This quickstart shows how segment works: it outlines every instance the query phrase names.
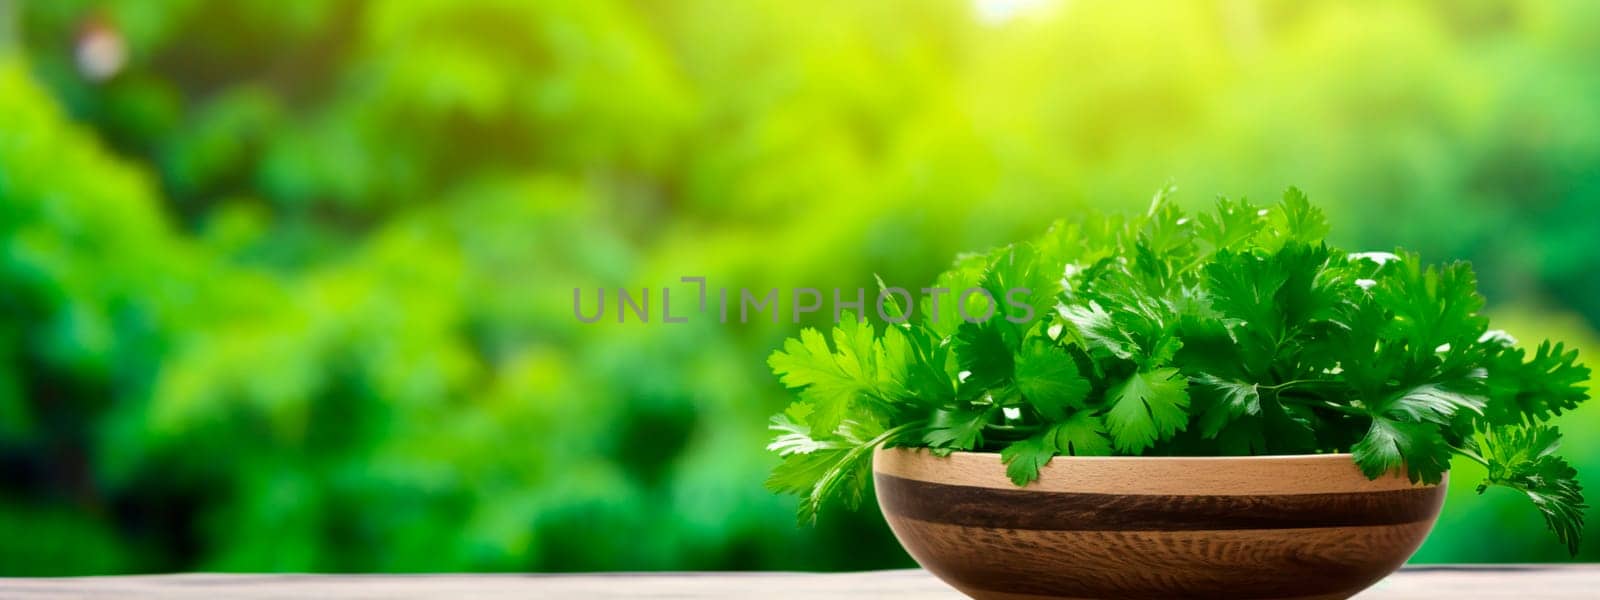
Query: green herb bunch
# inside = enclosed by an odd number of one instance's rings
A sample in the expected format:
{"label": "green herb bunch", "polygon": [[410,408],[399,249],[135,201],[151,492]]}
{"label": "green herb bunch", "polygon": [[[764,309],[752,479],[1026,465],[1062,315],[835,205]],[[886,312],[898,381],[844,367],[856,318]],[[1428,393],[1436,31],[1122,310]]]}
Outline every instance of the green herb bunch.
{"label": "green herb bunch", "polygon": [[1041,238],[959,258],[931,289],[953,290],[950,295],[924,295],[917,306],[882,305],[887,322],[881,330],[846,313],[829,336],[809,328],[769,357],[770,367],[799,398],[770,424],[777,437],[768,448],[783,457],[767,484],[774,491],[799,495],[801,521],[812,521],[825,501],[838,498],[855,507],[868,487],[872,449],[886,445],[930,448],[935,453],[998,450],[1014,483],[1026,486],[1055,455],[1218,456],[1349,452],[1368,478],[1399,471],[1415,482],[1439,482],[1454,454],[1486,465],[1489,474],[1479,487],[1506,486],[1527,494],[1560,541],[1576,552],[1586,506],[1573,469],[1555,453],[1561,434],[1547,421],[1585,400],[1588,370],[1562,344],[1546,342],[1530,352],[1487,324],[1471,267],[1462,262],[1430,266],[1409,252],[1351,254],[1325,245],[1328,223],[1298,190],[1290,189],[1280,203],[1263,209],[1244,201],[1218,200],[1216,210],[1190,218],[1159,194],[1144,217],[1097,217],[1055,223]]}

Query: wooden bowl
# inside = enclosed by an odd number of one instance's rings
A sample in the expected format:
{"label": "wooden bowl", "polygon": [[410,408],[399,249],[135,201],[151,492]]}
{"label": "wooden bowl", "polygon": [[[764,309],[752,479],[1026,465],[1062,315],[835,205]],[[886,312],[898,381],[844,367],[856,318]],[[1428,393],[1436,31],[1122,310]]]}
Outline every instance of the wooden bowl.
{"label": "wooden bowl", "polygon": [[1445,493],[1445,485],[1414,485],[1399,475],[1368,481],[1345,454],[1214,458],[1122,457],[1055,457],[1034,483],[1020,489],[1007,479],[998,453],[959,453],[941,459],[921,449],[880,449],[873,458],[878,504],[900,543],[924,568],[974,598],[1176,599],[1181,598],[1269,599],[1345,599],[1397,570],[1423,542],[1437,518]]}

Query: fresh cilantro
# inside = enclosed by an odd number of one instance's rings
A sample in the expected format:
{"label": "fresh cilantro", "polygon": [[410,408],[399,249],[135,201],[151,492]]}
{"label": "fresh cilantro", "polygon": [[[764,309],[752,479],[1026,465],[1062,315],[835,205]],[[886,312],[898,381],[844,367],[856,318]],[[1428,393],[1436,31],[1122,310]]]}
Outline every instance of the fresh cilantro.
{"label": "fresh cilantro", "polygon": [[790,419],[788,414],[780,414],[772,419],[770,429],[777,432],[777,437],[767,448],[783,458],[767,480],[766,487],[773,492],[799,495],[801,500],[797,516],[802,523],[814,522],[824,503],[831,499],[840,499],[850,508],[858,507],[870,478],[870,458],[873,450],[909,427],[903,426],[883,432],[869,424],[846,420],[830,435],[815,435],[811,429]]}
{"label": "fresh cilantro", "polygon": [[1111,455],[1113,451],[1103,418],[1095,415],[1092,411],[1080,410],[1055,426],[1055,446],[1059,454],[1075,456],[1102,456]]}
{"label": "fresh cilantro", "polygon": [[1189,419],[1188,409],[1189,399],[1186,389],[1187,381],[1176,369],[1167,368],[1146,372],[1136,372],[1109,389],[1106,401],[1109,407],[1105,417],[1116,450],[1132,454],[1138,454],[1186,427]]}
{"label": "fresh cilantro", "polygon": [[1488,476],[1476,489],[1481,494],[1494,485],[1508,487],[1526,494],[1540,512],[1548,526],[1573,554],[1577,554],[1586,509],[1581,486],[1576,479],[1576,471],[1554,453],[1558,449],[1561,435],[1556,427],[1542,425],[1491,428],[1481,436],[1481,455],[1468,450],[1468,454],[1488,468]]}
{"label": "fresh cilantro", "polygon": [[926,446],[937,451],[972,450],[980,443],[984,427],[988,424],[992,416],[993,407],[983,409],[969,410],[938,409],[929,419],[921,439]]}
{"label": "fresh cilantro", "polygon": [[1023,486],[1038,479],[1040,469],[1049,463],[1057,451],[1057,436],[1053,427],[1008,445],[1001,450],[1001,460],[1006,466],[1006,474],[1017,486]]}
{"label": "fresh cilantro", "polygon": [[1366,435],[1351,448],[1357,464],[1368,477],[1373,478],[1395,471],[1405,472],[1412,480],[1433,484],[1441,481],[1443,472],[1447,470],[1451,450],[1434,425],[1378,417],[1373,419]]}
{"label": "fresh cilantro", "polygon": [[1062,349],[1042,338],[1034,338],[1016,355],[1015,368],[1015,381],[1018,389],[1029,403],[1043,416],[1052,420],[1060,420],[1066,417],[1069,410],[1083,408],[1085,399],[1090,391],[1090,382],[1079,374],[1073,359]]}
{"label": "fresh cilantro", "polygon": [[1312,244],[1321,241],[1331,229],[1321,210],[1311,205],[1303,192],[1296,188],[1290,187],[1283,196],[1281,204],[1276,209],[1271,211],[1271,229],[1276,234],[1261,240],[1264,247],[1281,248],[1284,243],[1293,242],[1304,244]]}
{"label": "fresh cilantro", "polygon": [[1222,198],[1217,200],[1215,212],[1202,214],[1198,216],[1197,234],[1201,243],[1207,246],[1206,250],[1213,253],[1220,250],[1240,250],[1253,239],[1265,224],[1265,213],[1247,201]]}
{"label": "fresh cilantro", "polygon": [[1525,415],[1544,420],[1574,408],[1588,396],[1583,384],[1589,379],[1590,369],[1576,362],[1577,350],[1566,350],[1562,343],[1551,344],[1547,341],[1539,346],[1532,357],[1527,357],[1522,348],[1508,347],[1491,357],[1487,370],[1487,383],[1491,400],[1488,410],[1492,421],[1501,424],[1515,424],[1523,419]]}
{"label": "fresh cilantro", "polygon": [[[1502,485],[1526,494],[1561,542],[1576,550],[1586,508],[1572,467],[1555,455],[1560,433],[1546,422],[1579,406],[1588,396],[1588,371],[1563,344],[1546,342],[1525,350],[1504,333],[1489,330],[1475,276],[1467,263],[1433,265],[1406,251],[1349,253],[1327,245],[1327,219],[1296,189],[1271,206],[1222,198],[1212,211],[1190,217],[1160,193],[1142,217],[1088,217],[1057,222],[1038,238],[959,258],[917,302],[885,305],[889,323],[881,329],[847,314],[830,333],[805,329],[768,360],[781,382],[799,395],[789,410],[773,419],[773,450],[782,460],[767,484],[776,491],[799,495],[801,520],[810,521],[831,498],[857,504],[869,484],[872,449],[884,446],[921,447],[942,455],[957,451],[999,452],[1010,480],[1026,486],[1054,456],[1303,454],[1349,452],[1360,471],[1373,478],[1396,474],[1421,482],[1440,482],[1453,454],[1467,456],[1489,469],[1482,488]],[[957,298],[972,288],[989,292],[971,296],[964,315]],[[992,318],[972,323],[967,317],[991,312]]]}
{"label": "fresh cilantro", "polygon": [[1200,414],[1199,423],[1205,438],[1215,438],[1231,423],[1244,418],[1260,416],[1262,411],[1260,391],[1258,385],[1241,381],[1227,380],[1208,373],[1201,373],[1191,378],[1194,390],[1202,397],[1206,407]]}
{"label": "fresh cilantro", "polygon": [[893,362],[906,359],[903,338],[888,333],[881,339],[876,337],[871,324],[847,312],[833,332],[833,348],[816,329],[803,329],[799,339],[788,339],[783,350],[772,354],[767,363],[787,387],[800,389],[800,398],[810,409],[807,424],[816,431],[832,431],[851,415],[866,415],[865,421],[880,421],[886,410],[903,397],[905,390],[901,379],[906,365]]}
{"label": "fresh cilantro", "polygon": [[985,392],[999,392],[1005,395],[1010,395],[1008,388],[1013,381],[1016,362],[1013,348],[1004,331],[1010,328],[1005,324],[992,320],[981,324],[963,323],[951,341],[957,361],[965,376],[960,377],[965,388]]}

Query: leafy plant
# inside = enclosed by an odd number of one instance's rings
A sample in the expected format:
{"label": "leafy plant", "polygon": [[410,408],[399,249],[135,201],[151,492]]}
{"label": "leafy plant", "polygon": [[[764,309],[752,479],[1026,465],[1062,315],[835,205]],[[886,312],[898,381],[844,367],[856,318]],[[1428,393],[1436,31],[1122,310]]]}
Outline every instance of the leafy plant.
{"label": "leafy plant", "polygon": [[1011,480],[1021,487],[1038,478],[1040,469],[1058,455],[1239,455],[1349,452],[1366,477],[1402,473],[1414,482],[1439,482],[1454,453],[1484,464],[1489,472],[1478,491],[1497,485],[1525,492],[1569,551],[1577,552],[1585,505],[1574,470],[1555,454],[1561,434],[1545,422],[1585,400],[1588,369],[1576,363],[1576,352],[1546,341],[1530,356],[1503,332],[1488,329],[1472,269],[1464,262],[1429,266],[1407,251],[1350,254],[1327,246],[1324,215],[1292,187],[1275,207],[1260,208],[1244,201],[1219,200],[1215,211],[1189,218],[1159,194],[1143,218],[1104,217],[1058,222],[1040,238],[964,258],[938,278],[938,288],[987,291],[970,296],[983,308],[939,307],[936,296],[924,298],[919,308],[893,306],[895,321],[881,331],[849,315],[833,330],[831,347],[822,333],[808,328],[768,359],[773,370],[800,398],[771,424],[780,435],[770,447],[784,458],[769,480],[769,488],[801,496],[800,518],[809,522],[829,498],[857,504],[869,479],[871,450],[879,445],[921,447],[944,454],[959,450],[999,451]]}

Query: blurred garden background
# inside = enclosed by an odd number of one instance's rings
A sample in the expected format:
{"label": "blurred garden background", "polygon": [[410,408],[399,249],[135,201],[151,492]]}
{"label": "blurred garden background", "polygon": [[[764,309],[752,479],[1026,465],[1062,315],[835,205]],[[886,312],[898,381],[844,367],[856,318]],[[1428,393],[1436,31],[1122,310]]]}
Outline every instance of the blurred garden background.
{"label": "blurred garden background", "polygon": [[[827,514],[815,529],[795,526],[792,499],[764,491],[766,418],[787,400],[763,362],[795,323],[581,324],[572,315],[572,288],[658,287],[697,275],[722,288],[871,287],[874,272],[908,287],[925,284],[957,254],[1039,233],[1052,219],[1086,209],[1138,210],[1170,183],[1190,208],[1223,194],[1268,201],[1295,184],[1328,210],[1338,244],[1363,251],[1409,246],[1431,260],[1472,259],[1498,324],[1525,342],[1556,336],[1600,360],[1600,3],[1584,0],[1250,1],[971,0],[639,1],[0,0],[0,576],[165,571],[520,571],[710,569],[855,569],[910,565],[873,509]],[[1477,470],[1459,462],[1446,512],[1418,562],[1567,560],[1527,502],[1505,489],[1472,499]],[[1600,491],[1600,407],[1560,418],[1578,470]],[[1579,559],[1600,560],[1600,516]]]}

